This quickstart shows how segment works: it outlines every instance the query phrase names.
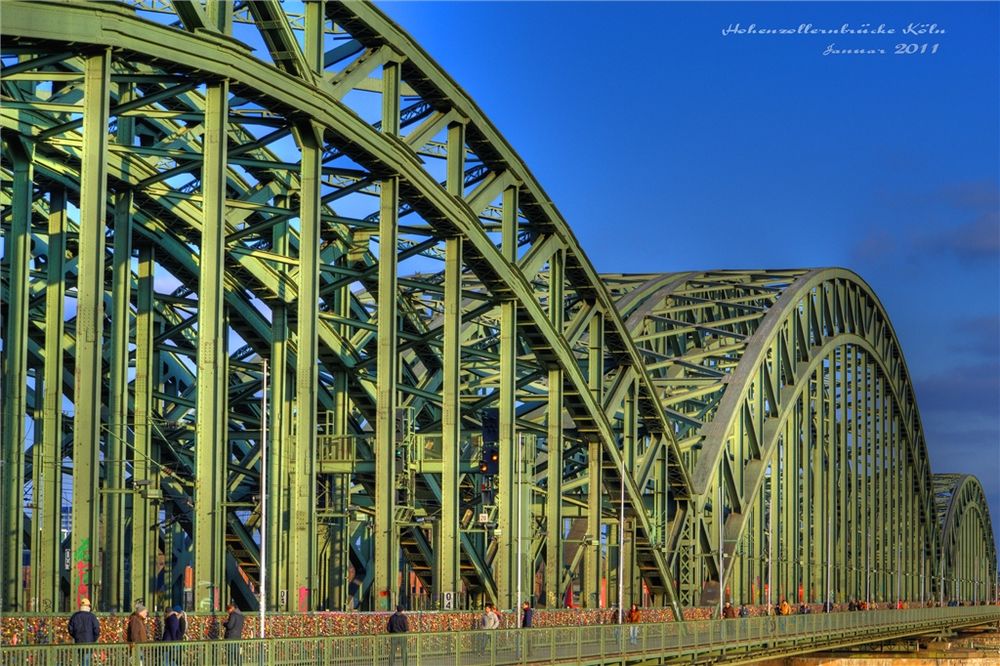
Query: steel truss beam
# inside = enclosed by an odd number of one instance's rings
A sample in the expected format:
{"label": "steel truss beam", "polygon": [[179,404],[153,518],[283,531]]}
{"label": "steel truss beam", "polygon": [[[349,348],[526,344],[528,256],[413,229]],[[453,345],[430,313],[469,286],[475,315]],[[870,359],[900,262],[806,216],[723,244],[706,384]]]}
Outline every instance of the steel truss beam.
{"label": "steel truss beam", "polygon": [[[214,610],[230,599],[254,607],[262,538],[268,540],[268,603],[277,610],[495,603],[509,609],[521,597],[552,608],[570,597],[591,608],[614,602],[600,592],[622,584],[627,600],[673,607],[710,602],[726,589],[733,600],[760,601],[777,595],[907,597],[943,589],[925,573],[945,568],[955,595],[979,594],[997,563],[984,503],[973,481],[939,493],[952,503],[935,513],[932,478],[907,370],[886,315],[867,286],[848,271],[724,271],[667,275],[598,275],[526,166],[463,91],[404,33],[370,4],[310,1],[301,16],[276,3],[143,2],[130,8],[108,3],[11,2],[4,4],[2,94],[4,241],[4,493],[3,609],[64,609],[89,594],[103,611],[140,597]],[[481,474],[484,413],[498,410],[498,475]],[[261,459],[262,359],[271,366],[268,459]],[[63,517],[70,519],[70,587],[61,577]],[[20,546],[31,552],[32,588],[18,586]],[[73,506],[38,504],[57,497],[65,475],[73,476]],[[52,535],[18,541],[36,518]],[[73,406],[74,431],[63,432],[62,405]],[[27,444],[24,435],[37,418],[43,435]],[[261,535],[261,501],[274,518]]]}

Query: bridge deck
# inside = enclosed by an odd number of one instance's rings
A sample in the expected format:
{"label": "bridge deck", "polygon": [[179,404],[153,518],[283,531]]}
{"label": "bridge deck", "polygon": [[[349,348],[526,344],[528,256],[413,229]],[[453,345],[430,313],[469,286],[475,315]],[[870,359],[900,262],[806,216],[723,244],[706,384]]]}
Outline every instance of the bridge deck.
{"label": "bridge deck", "polygon": [[26,666],[30,664],[77,664],[87,652],[93,653],[95,662],[108,666],[129,666],[141,664],[218,664],[227,666],[368,665],[394,664],[476,666],[540,663],[573,663],[580,664],[702,662],[745,663],[772,657],[806,653],[1000,621],[1000,606],[835,613],[660,624],[587,626],[419,634],[336,637],[147,644],[134,649],[122,644],[90,646],[55,645],[6,647],[0,656],[0,666]]}

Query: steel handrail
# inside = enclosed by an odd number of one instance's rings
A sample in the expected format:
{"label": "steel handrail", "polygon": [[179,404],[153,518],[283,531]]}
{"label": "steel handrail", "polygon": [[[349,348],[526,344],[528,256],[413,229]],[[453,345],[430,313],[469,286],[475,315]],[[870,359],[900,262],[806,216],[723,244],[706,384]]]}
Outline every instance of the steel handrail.
{"label": "steel handrail", "polygon": [[91,662],[108,666],[137,666],[141,664],[215,664],[257,666],[305,664],[375,666],[390,663],[390,653],[395,652],[395,664],[452,664],[464,666],[494,666],[552,662],[597,663],[620,660],[622,656],[712,656],[717,659],[733,659],[764,651],[775,655],[800,653],[911,635],[942,629],[1000,621],[1000,606],[824,613],[779,617],[770,616],[677,623],[602,625],[416,633],[397,635],[327,636],[292,638],[144,643],[134,647],[124,644],[6,646],[0,652],[0,666],[25,666],[37,664],[80,664],[87,653],[92,655]]}

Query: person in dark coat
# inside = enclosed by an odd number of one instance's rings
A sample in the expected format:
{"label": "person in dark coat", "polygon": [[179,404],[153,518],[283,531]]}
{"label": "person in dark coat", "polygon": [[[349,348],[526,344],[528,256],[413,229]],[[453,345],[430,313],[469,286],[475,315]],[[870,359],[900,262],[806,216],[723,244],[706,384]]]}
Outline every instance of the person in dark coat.
{"label": "person in dark coat", "polygon": [[173,609],[177,616],[178,620],[178,636],[177,640],[185,640],[188,624],[186,613],[184,611],[182,606],[176,605]]}
{"label": "person in dark coat", "polygon": [[[529,601],[522,602],[521,619],[521,628],[531,628],[533,619],[533,610]],[[527,657],[530,653],[530,638],[527,636],[520,636],[517,645],[517,655],[520,659],[522,647],[522,643],[524,644],[523,648]]]}
{"label": "person in dark coat", "polygon": [[179,617],[176,610],[171,608],[168,612],[165,618],[163,632],[161,640],[165,642],[172,642],[181,640],[179,622]]}
{"label": "person in dark coat", "polygon": [[223,624],[224,630],[224,639],[229,640],[236,640],[241,639],[245,620],[244,616],[234,603],[230,602],[227,606],[227,611],[229,614],[226,620]]}
{"label": "person in dark coat", "polygon": [[70,618],[67,629],[69,634],[73,639],[74,643],[80,644],[87,643],[96,643],[100,635],[100,624],[97,618],[91,611],[91,605],[89,599],[82,599],[80,603],[80,610],[74,613]]}
{"label": "person in dark coat", "polygon": [[407,659],[407,644],[404,634],[408,633],[409,629],[408,621],[404,613],[402,605],[396,605],[396,611],[389,619],[387,625],[387,632],[392,635],[389,656],[389,662],[390,666],[394,665],[397,652],[399,652],[401,657],[402,662],[405,666]]}
{"label": "person in dark coat", "polygon": [[[164,621],[164,628],[161,640],[165,642],[175,642],[183,640],[186,627],[181,626],[182,607],[176,606],[169,610]],[[167,651],[166,666],[176,666],[180,661],[182,648],[179,646],[172,646]]]}
{"label": "person in dark coat", "polygon": [[[80,609],[71,616],[68,623],[67,630],[74,643],[83,644],[96,643],[100,635],[100,622],[91,611],[90,600],[85,598],[80,600]],[[83,652],[81,663],[85,666],[90,666],[92,654],[89,650]]]}
{"label": "person in dark coat", "polygon": [[[237,640],[241,639],[244,625],[244,616],[238,608],[233,602],[229,602],[227,606],[227,610],[229,614],[226,620],[223,624],[224,630],[223,638],[226,640]],[[235,643],[229,647],[229,658],[228,662],[230,666],[239,666],[241,662],[241,648]]]}

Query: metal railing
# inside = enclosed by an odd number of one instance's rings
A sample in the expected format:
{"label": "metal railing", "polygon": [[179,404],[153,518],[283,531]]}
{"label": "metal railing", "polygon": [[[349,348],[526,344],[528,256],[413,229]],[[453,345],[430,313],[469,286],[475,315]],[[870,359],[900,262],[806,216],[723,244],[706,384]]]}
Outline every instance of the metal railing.
{"label": "metal railing", "polygon": [[764,651],[776,656],[905,636],[944,628],[1000,621],[1000,606],[833,613],[657,624],[603,625],[395,635],[336,636],[234,641],[198,641],[171,643],[22,646],[4,647],[0,655],[0,666],[70,665],[117,666],[199,666],[205,663],[226,666],[362,665],[424,665],[483,666],[562,662],[577,663],[598,663],[620,659],[623,654],[652,657],[713,655],[717,658],[734,660]]}

